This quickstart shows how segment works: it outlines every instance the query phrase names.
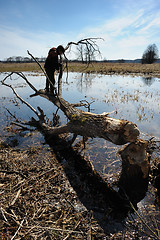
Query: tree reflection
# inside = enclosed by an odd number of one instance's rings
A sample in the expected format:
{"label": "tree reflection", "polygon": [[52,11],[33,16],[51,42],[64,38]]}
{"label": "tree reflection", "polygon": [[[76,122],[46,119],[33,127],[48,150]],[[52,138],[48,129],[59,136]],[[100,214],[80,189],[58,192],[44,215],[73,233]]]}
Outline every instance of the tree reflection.
{"label": "tree reflection", "polygon": [[83,92],[84,88],[86,90],[90,88],[92,86],[92,82],[95,77],[95,76],[94,74],[86,73],[81,73],[81,75],[77,83],[77,87],[80,92]]}
{"label": "tree reflection", "polygon": [[155,80],[154,78],[150,77],[142,77],[142,81],[148,86],[151,86]]}

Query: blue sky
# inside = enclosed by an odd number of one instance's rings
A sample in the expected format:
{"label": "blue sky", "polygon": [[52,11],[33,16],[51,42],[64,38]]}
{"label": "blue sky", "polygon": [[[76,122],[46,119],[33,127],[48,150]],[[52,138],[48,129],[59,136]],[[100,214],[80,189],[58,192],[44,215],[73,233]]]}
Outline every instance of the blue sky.
{"label": "blue sky", "polygon": [[[49,49],[60,44],[66,46],[69,41],[77,41],[83,38],[94,37],[103,38],[105,41],[97,41],[102,55],[102,59],[132,59],[141,58],[142,54],[149,44],[155,43],[160,51],[160,0],[83,0],[79,1],[73,0],[0,0],[0,61],[11,56],[27,56],[27,49],[35,56],[40,57],[45,57]],[[74,48],[72,53],[68,53],[68,58],[74,58]]]}

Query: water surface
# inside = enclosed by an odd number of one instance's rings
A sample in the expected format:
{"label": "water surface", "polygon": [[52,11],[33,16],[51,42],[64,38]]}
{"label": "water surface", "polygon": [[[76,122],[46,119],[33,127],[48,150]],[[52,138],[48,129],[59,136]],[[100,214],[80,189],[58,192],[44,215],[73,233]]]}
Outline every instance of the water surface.
{"label": "water surface", "polygon": [[[66,74],[63,75],[62,94],[64,99],[72,103],[77,103],[80,101],[92,102],[91,107],[91,111],[94,113],[108,112],[110,117],[128,120],[136,123],[141,133],[141,138],[148,139],[154,136],[158,139],[160,138],[159,121],[160,123],[160,79],[156,78],[147,78],[127,76],[112,76],[92,74],[70,73],[68,78],[66,81]],[[26,105],[17,100],[11,89],[4,86],[0,85],[0,90],[1,94],[0,99],[0,107],[1,125],[0,129],[2,138],[7,136],[11,139],[16,136],[10,136],[11,133],[7,133],[5,126],[15,119],[6,111],[8,110],[19,119],[24,120],[28,120],[32,117],[36,117]],[[88,141],[86,155],[94,161],[95,166],[103,175],[108,174],[113,167],[119,167],[121,163],[119,158],[116,154],[119,147],[102,139],[89,139]],[[36,110],[39,105],[43,110],[50,121],[57,109],[52,103],[38,96],[33,98],[29,97],[33,92],[24,81],[23,79],[15,75],[12,79],[8,79],[7,82],[13,85],[20,96],[32,105]],[[37,133],[32,136],[22,135],[19,141],[19,147],[24,147],[31,144],[41,144],[44,140],[40,133]],[[45,89],[45,77],[40,73],[24,73],[27,77],[37,89]],[[63,113],[59,109],[58,113],[60,117],[60,125],[65,124],[67,120]],[[0,81],[6,76],[6,73],[0,73]],[[87,110],[83,106],[81,110]]]}

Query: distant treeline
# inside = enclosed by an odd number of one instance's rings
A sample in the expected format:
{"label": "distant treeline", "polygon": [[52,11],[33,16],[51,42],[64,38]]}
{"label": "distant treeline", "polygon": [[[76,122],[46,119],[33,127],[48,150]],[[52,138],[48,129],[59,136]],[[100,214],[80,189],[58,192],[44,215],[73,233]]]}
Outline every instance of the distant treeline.
{"label": "distant treeline", "polygon": [[[0,62],[9,63],[22,63],[20,62],[26,63],[30,63],[35,61],[31,58],[27,57],[16,56],[12,56],[14,57],[10,57]],[[37,57],[36,59],[40,62],[45,62],[46,58],[43,57],[39,58]]]}

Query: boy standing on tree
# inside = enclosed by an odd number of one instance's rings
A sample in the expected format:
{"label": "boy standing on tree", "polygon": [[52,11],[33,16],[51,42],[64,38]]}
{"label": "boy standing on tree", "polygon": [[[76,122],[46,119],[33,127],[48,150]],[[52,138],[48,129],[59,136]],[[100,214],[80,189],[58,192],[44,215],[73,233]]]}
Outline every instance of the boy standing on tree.
{"label": "boy standing on tree", "polygon": [[[59,67],[60,65],[58,61],[58,55],[60,55],[64,54],[65,50],[63,46],[61,45],[60,45],[56,48],[54,47],[49,50],[48,55],[46,59],[44,67],[48,77],[47,79],[46,77],[46,91],[49,92],[49,87],[51,92],[54,92],[54,85],[53,87],[50,83],[49,80],[52,82],[53,86],[55,83],[55,70],[59,70]],[[48,81],[48,79],[49,77],[49,79]]]}

